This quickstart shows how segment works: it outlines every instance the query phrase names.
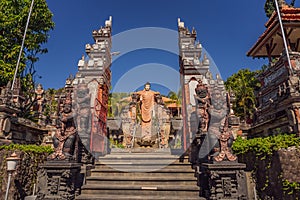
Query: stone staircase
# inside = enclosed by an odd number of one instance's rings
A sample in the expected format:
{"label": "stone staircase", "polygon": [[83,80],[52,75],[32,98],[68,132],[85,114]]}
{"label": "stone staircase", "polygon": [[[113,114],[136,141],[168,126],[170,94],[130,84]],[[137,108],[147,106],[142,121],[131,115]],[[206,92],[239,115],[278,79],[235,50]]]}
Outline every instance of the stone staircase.
{"label": "stone staircase", "polygon": [[186,158],[180,158],[171,154],[170,152],[165,150],[159,151],[152,151],[146,152],[144,150],[133,152],[134,151],[115,152],[100,158],[91,172],[91,176],[86,178],[86,183],[82,188],[81,195],[75,199],[82,200],[136,200],[141,199],[145,200],[149,199],[153,200],[157,199],[190,200],[203,199],[199,197],[199,188],[195,177],[194,176],[194,171]]}

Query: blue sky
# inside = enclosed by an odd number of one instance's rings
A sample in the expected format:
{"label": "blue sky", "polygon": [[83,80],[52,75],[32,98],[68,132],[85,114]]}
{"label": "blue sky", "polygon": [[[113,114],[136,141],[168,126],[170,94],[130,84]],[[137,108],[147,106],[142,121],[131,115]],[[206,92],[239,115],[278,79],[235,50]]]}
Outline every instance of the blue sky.
{"label": "blue sky", "polygon": [[[190,28],[194,27],[197,31],[197,38],[212,58],[219,70],[224,80],[237,71],[242,68],[259,69],[268,60],[260,59],[253,59],[246,56],[247,52],[257,40],[265,29],[264,25],[267,20],[264,11],[264,1],[260,0],[231,0],[227,1],[217,0],[192,0],[188,1],[176,0],[84,0],[66,0],[62,1],[52,0],[47,0],[50,9],[54,15],[53,19],[56,25],[54,30],[50,32],[50,37],[48,42],[45,46],[50,50],[47,54],[41,56],[40,61],[36,64],[37,74],[43,78],[37,78],[36,81],[42,83],[45,88],[58,88],[63,86],[66,78],[71,74],[76,75],[78,61],[85,52],[85,44],[94,42],[90,32],[104,25],[104,21],[111,15],[113,18],[113,36],[129,30],[146,27],[158,27],[177,31],[177,19],[179,16],[186,26]],[[120,78],[129,71],[137,66],[146,65],[150,63],[156,63],[168,66],[178,71],[178,59],[177,55],[166,51],[154,49],[143,49],[130,52],[126,54],[121,54],[119,58],[113,62],[112,69],[112,82],[114,86]],[[143,34],[139,35],[134,36],[141,40],[149,36]],[[145,80],[145,77],[133,77],[133,79],[142,79],[142,81],[152,81],[150,80]],[[118,49],[113,41],[113,50],[118,51]],[[123,43],[119,41],[118,46],[120,47]],[[173,41],[177,46],[177,40]]]}

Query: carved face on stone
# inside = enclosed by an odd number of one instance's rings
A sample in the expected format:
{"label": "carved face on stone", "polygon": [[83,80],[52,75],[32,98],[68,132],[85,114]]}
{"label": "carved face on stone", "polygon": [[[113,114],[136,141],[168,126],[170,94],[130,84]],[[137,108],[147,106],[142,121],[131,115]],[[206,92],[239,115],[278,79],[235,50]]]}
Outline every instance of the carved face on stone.
{"label": "carved face on stone", "polygon": [[208,96],[208,92],[207,88],[200,79],[198,82],[199,82],[196,87],[195,90],[196,93],[198,97],[202,98],[206,98],[204,97]]}
{"label": "carved face on stone", "polygon": [[138,101],[139,97],[139,95],[137,94],[132,94],[131,97],[132,98],[132,102],[136,103]]}
{"label": "carved face on stone", "polygon": [[208,93],[206,89],[207,88],[198,88],[196,91],[197,95],[201,98],[205,98],[206,97]]}
{"label": "carved face on stone", "polygon": [[222,95],[221,91],[217,90],[215,90],[212,95],[212,99],[211,99],[213,107],[217,110],[221,110],[222,109],[225,104],[226,106],[226,98],[222,96]]}
{"label": "carved face on stone", "polygon": [[156,97],[157,103],[163,105],[164,104],[161,96],[160,95],[156,95]]}
{"label": "carved face on stone", "polygon": [[79,98],[83,98],[86,97],[86,96],[89,92],[88,88],[81,88],[77,90],[77,95]]}
{"label": "carved face on stone", "polygon": [[71,104],[65,104],[63,110],[64,113],[70,113],[72,109]]}

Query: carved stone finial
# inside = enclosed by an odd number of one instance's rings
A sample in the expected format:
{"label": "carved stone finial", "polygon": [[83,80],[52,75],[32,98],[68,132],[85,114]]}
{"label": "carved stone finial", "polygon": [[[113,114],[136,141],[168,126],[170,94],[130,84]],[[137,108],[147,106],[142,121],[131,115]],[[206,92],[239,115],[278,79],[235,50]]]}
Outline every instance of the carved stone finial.
{"label": "carved stone finial", "polygon": [[209,67],[210,63],[210,62],[206,54],[204,54],[202,63],[204,64],[202,65],[208,65]]}
{"label": "carved stone finial", "polygon": [[180,18],[178,18],[178,28],[184,28],[184,22],[181,22]]}
{"label": "carved stone finial", "polygon": [[112,25],[112,16],[110,16],[108,21],[107,19],[105,22],[105,26],[107,27],[111,27]]}
{"label": "carved stone finial", "polygon": [[72,86],[74,78],[72,74],[70,74],[68,78],[66,80],[65,85],[68,87]]}
{"label": "carved stone finial", "polygon": [[194,27],[192,29],[192,35],[196,35],[197,33]]}

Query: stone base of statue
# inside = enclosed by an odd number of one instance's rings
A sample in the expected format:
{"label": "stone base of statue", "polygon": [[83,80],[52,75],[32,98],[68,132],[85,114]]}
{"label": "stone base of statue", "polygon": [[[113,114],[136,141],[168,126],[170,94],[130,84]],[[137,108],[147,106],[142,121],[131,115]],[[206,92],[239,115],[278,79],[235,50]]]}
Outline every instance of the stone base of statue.
{"label": "stone base of statue", "polygon": [[155,140],[151,140],[153,139],[146,141],[141,140],[143,139],[137,139],[137,143],[139,146],[140,147],[154,147],[155,143]]}
{"label": "stone base of statue", "polygon": [[223,161],[222,162],[206,163],[202,163],[199,170],[198,175],[199,184],[200,188],[200,196],[205,198],[209,200],[221,199],[225,200],[244,200],[248,199],[247,197],[247,193],[246,176],[244,170],[246,167],[246,165],[237,162]]}
{"label": "stone base of statue", "polygon": [[[205,139],[208,133],[206,132],[201,132],[203,133],[197,132],[194,136],[193,141],[190,146],[189,157],[189,162],[191,162],[192,166],[195,166],[197,163],[202,162],[203,162],[203,159],[207,157],[208,152],[207,147],[209,145],[204,143],[208,141],[205,141]],[[201,155],[204,153],[205,153],[205,155]],[[201,152],[200,150],[201,147]],[[205,151],[204,149],[205,147]]]}
{"label": "stone base of statue", "polygon": [[143,130],[144,129],[140,126],[138,126],[136,130],[136,133],[134,139],[136,144],[134,146],[135,148],[140,147],[144,147],[158,148],[158,143],[159,143],[158,139],[158,135],[155,130],[156,130],[154,126],[150,127],[151,129],[148,131],[150,132],[147,137],[144,137]]}
{"label": "stone base of statue", "polygon": [[60,160],[55,160],[51,161],[47,161],[44,165],[40,165],[41,169],[38,175],[38,182],[37,187],[38,185],[37,200],[71,200],[75,199],[75,196],[79,195],[81,185],[82,185],[83,176],[80,173],[81,167],[81,163],[74,163],[66,161]]}

